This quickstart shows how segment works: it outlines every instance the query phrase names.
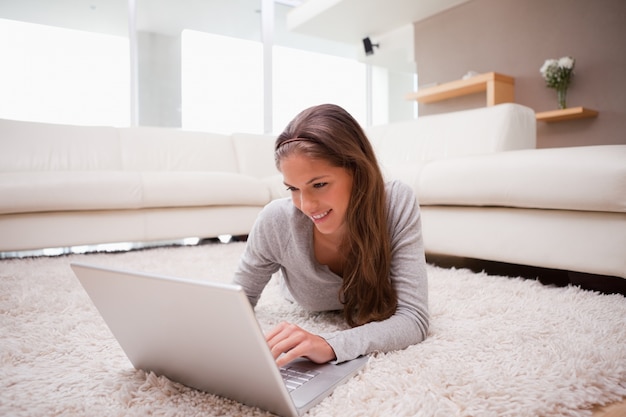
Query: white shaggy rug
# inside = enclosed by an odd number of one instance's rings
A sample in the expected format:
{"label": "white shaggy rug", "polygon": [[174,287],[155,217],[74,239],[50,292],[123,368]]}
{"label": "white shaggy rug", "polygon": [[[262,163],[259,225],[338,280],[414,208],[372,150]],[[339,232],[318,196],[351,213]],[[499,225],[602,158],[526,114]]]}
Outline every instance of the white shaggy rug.
{"label": "white shaggy rug", "polygon": [[[431,326],[429,338],[423,343],[393,353],[373,355],[365,369],[307,414],[313,416],[589,416],[592,405],[616,402],[626,395],[626,299],[620,295],[602,295],[573,288],[551,288],[534,281],[476,274],[469,271],[429,267]],[[158,376],[133,369],[69,268],[70,261],[82,261],[190,278],[229,281],[244,243],[230,243],[194,247],[162,248],[119,254],[94,254],[0,261],[0,416],[267,416],[266,412],[191,389]],[[310,315],[280,299],[276,284],[269,284],[256,311],[265,328],[280,320],[290,320],[314,331],[334,329],[341,322],[335,314]]]}

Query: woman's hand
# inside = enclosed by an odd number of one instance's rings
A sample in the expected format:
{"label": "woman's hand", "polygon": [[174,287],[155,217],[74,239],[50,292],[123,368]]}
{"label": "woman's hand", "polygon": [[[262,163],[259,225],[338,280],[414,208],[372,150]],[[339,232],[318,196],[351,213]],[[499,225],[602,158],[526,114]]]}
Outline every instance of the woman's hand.
{"label": "woman's hand", "polygon": [[295,359],[301,357],[305,357],[314,362],[319,363],[325,363],[337,358],[331,346],[320,336],[309,333],[298,326],[287,322],[283,322],[266,334],[266,339],[272,353],[279,367],[283,366]]}

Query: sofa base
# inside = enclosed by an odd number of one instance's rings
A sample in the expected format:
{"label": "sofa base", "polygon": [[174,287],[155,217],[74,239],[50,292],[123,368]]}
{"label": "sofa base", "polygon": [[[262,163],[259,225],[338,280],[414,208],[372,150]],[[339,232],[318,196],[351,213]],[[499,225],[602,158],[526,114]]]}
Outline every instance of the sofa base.
{"label": "sofa base", "polygon": [[626,279],[618,277],[569,271],[535,266],[524,265],[470,258],[465,258],[445,255],[427,254],[426,258],[428,263],[443,268],[467,269],[477,273],[483,272],[490,275],[513,277],[519,277],[538,281],[545,285],[561,287],[570,285],[579,287],[586,290],[595,291],[606,294],[620,294],[626,296]]}
{"label": "sofa base", "polygon": [[0,252],[9,252],[84,245],[125,242],[144,242],[182,239],[191,237],[208,238],[223,235],[244,235],[248,234],[262,207],[258,206],[215,206],[205,207],[160,208],[154,209],[104,211],[56,212],[4,215],[0,216]]}
{"label": "sofa base", "polygon": [[489,260],[514,264],[536,266],[583,273],[626,278],[626,213],[595,212],[487,207],[425,206],[421,207],[425,248],[427,253]]}

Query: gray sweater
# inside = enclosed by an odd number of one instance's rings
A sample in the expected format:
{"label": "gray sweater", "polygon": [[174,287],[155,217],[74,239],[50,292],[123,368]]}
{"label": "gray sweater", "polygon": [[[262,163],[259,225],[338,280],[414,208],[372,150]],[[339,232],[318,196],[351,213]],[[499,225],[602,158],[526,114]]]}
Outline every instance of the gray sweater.
{"label": "gray sweater", "polygon": [[[391,236],[392,254],[391,279],[397,292],[398,306],[394,315],[388,319],[322,335],[334,350],[337,363],[356,358],[361,355],[379,351],[383,352],[401,349],[424,340],[427,334],[429,320],[428,309],[428,286],[419,207],[412,189],[404,183],[394,181],[386,184],[389,232]],[[242,286],[252,305],[255,306],[264,288],[274,273],[280,270],[282,275],[282,285],[288,289],[289,297],[308,311],[327,311],[344,309],[338,298],[342,278],[317,262],[313,251],[313,222],[294,206],[289,197],[271,202],[262,210],[249,236],[247,245],[242,255],[233,282]]]}

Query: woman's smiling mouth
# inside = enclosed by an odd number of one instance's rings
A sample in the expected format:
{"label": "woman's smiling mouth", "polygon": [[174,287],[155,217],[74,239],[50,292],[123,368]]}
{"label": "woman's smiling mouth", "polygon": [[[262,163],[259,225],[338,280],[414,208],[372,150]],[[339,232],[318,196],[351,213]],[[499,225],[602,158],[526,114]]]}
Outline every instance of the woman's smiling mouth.
{"label": "woman's smiling mouth", "polygon": [[313,221],[318,221],[324,218],[329,214],[331,210],[329,210],[322,213],[310,216]]}

